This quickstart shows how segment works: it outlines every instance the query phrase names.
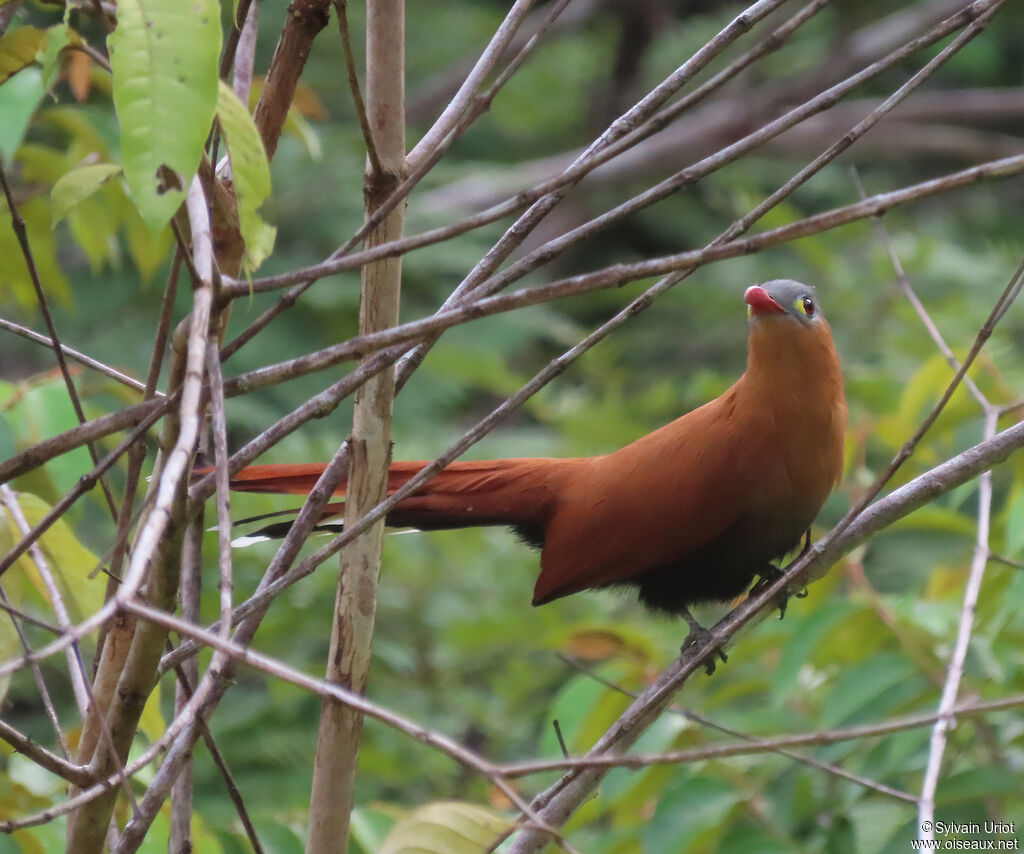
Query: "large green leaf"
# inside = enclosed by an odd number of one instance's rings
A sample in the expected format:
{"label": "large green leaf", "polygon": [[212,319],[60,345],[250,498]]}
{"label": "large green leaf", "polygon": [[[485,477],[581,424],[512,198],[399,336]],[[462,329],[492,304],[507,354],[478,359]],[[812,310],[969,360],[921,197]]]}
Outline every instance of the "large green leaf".
{"label": "large green leaf", "polygon": [[27,67],[0,85],[0,115],[3,119],[0,123],[0,156],[5,162],[9,162],[20,144],[38,104],[45,94],[42,72],[38,67]]}
{"label": "large green leaf", "polygon": [[226,140],[230,156],[232,178],[236,194],[240,228],[245,245],[244,264],[248,272],[253,272],[272,251],[276,230],[264,222],[258,213],[258,208],[270,194],[271,186],[269,163],[257,129],[248,111],[229,87],[221,81],[217,106],[217,117]]}
{"label": "large green leaf", "polygon": [[193,0],[187,4],[172,0],[124,0],[118,4],[118,27],[108,39],[113,75],[113,99],[122,129],[121,152],[127,181],[142,217],[153,234],[166,224],[182,202],[185,191],[197,169],[214,114],[217,100],[217,65],[221,34],[218,4],[213,0]]}

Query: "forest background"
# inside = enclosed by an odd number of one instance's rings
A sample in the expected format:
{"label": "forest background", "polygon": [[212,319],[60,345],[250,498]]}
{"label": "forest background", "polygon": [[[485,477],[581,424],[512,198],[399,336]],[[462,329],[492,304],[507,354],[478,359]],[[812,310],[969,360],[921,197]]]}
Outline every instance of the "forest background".
{"label": "forest background", "polygon": [[[693,265],[692,274],[578,358],[473,446],[465,457],[578,456],[609,452],[721,393],[744,368],[744,288],[780,276],[816,284],[843,361],[850,411],[846,475],[813,529],[817,540],[854,507],[943,397],[956,373],[934,332],[963,360],[1022,263],[1024,12],[1018,3],[781,3],[724,47],[674,99],[687,96],[807,9],[800,26],[654,136],[590,174],[524,237],[510,264],[759,130],[864,68],[878,68],[830,107],[641,208],[562,246],[524,283],[530,287],[704,248],[834,143],[854,142],[754,222],[749,237],[938,178],[943,184],[850,216]],[[694,752],[611,772],[565,827],[564,845],[585,852],[901,852],[921,831],[922,816],[963,825],[1003,820],[1024,836],[1024,726],[1024,460],[1018,454],[981,481],[970,478],[847,551],[778,621],[771,609],[730,639],[729,661],[708,678],[700,667],[632,749],[641,755]],[[538,556],[502,529],[384,537],[368,699],[499,764],[562,756],[586,753],[678,655],[686,625],[650,615],[629,595],[583,593],[534,610],[529,605]],[[0,157],[52,318],[64,344],[144,382],[174,255],[171,229],[132,192],[109,73],[104,67],[106,31],[135,4],[78,3],[64,7],[11,1],[0,6]],[[405,235],[459,222],[559,174],[615,120],[731,25],[742,3],[576,0],[529,9],[502,63],[541,31],[522,64],[407,197]],[[159,764],[144,767],[111,808],[142,836],[118,850],[158,850],[188,833],[195,851],[304,850],[321,696],[274,674],[242,666],[208,723],[236,784],[235,803],[204,746],[191,761],[191,830],[177,832],[169,799],[138,823]],[[558,358],[679,264],[607,275],[609,287],[507,311],[447,329],[396,399],[392,432],[395,459],[433,459]],[[335,8],[314,42],[270,168],[272,191],[258,212],[277,235],[253,279],[321,263],[363,225],[366,144],[350,89]],[[362,732],[350,851],[481,851],[519,816],[507,788],[528,801],[559,773],[495,780],[389,724],[369,720]],[[16,229],[2,226],[0,245],[0,461],[79,423],[52,351],[17,334],[11,325],[47,329]],[[1024,393],[1024,317],[1010,305],[930,429],[883,489],[886,494],[1019,421]],[[455,0],[405,9],[408,149],[433,127],[510,11],[507,3]],[[223,366],[234,377],[350,338],[358,332],[359,276],[355,269],[320,280]],[[73,623],[100,610],[116,526],[98,487],[76,502],[40,540]],[[328,657],[338,565],[332,560],[276,597],[251,647],[318,679]],[[60,850],[68,819],[47,814],[66,800],[67,783],[4,736],[0,852]],[[401,320],[432,314],[512,224],[514,214],[405,255],[401,268]],[[39,685],[47,685],[72,760],[83,725],[64,652],[6,674],[0,718],[19,733],[59,751]],[[24,536],[9,500],[35,525],[94,465],[80,446],[17,473],[4,496],[6,552]],[[349,371],[346,366],[294,377],[227,400],[227,445],[233,452]],[[349,399],[276,442],[260,462],[330,460],[352,427]],[[137,404],[140,393],[101,373],[69,362],[87,420]],[[2,579],[11,605],[52,625],[55,596],[27,554]],[[174,670],[164,673],[134,730],[131,759],[162,736],[175,714]],[[287,19],[284,4],[262,3],[254,49],[254,104]],[[47,629],[0,615],[0,660],[10,661],[54,639]],[[279,291],[247,290],[242,271],[224,341],[231,340],[278,300]],[[275,548],[264,544],[232,553],[235,604],[254,592]],[[217,620],[217,534],[202,538],[201,626]],[[365,7],[351,2],[345,8],[357,75],[366,79]],[[299,505],[280,498],[233,496],[235,518]],[[881,68],[881,59],[960,13],[949,33]],[[169,310],[175,325],[194,308],[185,264]],[[891,113],[878,107],[933,59],[935,66]],[[126,455],[108,476],[118,506],[132,474]],[[802,744],[746,747],[742,739],[804,735]],[[266,232],[248,222],[247,249],[269,248]],[[175,136],[188,117],[165,115],[156,134]],[[80,649],[90,675],[97,634],[86,634]],[[159,423],[150,434],[142,475],[152,471]],[[100,456],[114,448],[126,432],[99,438]],[[724,617],[725,606],[700,611],[705,624]],[[217,5],[227,42],[232,9]],[[65,175],[109,163],[105,175]],[[741,744],[730,757],[713,755],[722,743]],[[877,126],[848,136],[868,116]]]}

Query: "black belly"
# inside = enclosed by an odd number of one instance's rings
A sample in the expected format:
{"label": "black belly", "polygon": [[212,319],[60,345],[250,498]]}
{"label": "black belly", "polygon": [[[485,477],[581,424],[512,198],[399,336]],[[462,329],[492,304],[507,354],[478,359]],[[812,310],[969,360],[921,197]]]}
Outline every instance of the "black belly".
{"label": "black belly", "polygon": [[653,568],[608,586],[623,586],[636,587],[641,601],[652,610],[678,614],[691,605],[706,602],[729,602],[747,591],[755,579],[770,566],[772,561],[798,548],[802,531],[789,540],[767,544],[762,540],[753,543],[748,530],[740,534],[733,529],[724,533],[701,549],[671,563]]}

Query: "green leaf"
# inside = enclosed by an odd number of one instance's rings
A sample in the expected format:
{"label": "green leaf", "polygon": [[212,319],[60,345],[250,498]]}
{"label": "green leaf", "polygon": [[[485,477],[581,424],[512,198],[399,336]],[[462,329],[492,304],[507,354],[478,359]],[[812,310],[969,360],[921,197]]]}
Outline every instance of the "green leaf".
{"label": "green leaf", "polygon": [[821,713],[821,725],[831,727],[839,725],[850,720],[855,713],[869,706],[889,688],[910,678],[915,672],[913,665],[903,657],[896,655],[878,655],[848,669],[837,679]]}
{"label": "green leaf", "polygon": [[150,231],[156,234],[177,210],[198,167],[217,102],[217,65],[221,34],[218,4],[213,0],[193,0],[186,4],[175,0],[125,0],[118,5],[118,26],[108,39],[113,75],[113,99],[122,129],[122,156],[126,178],[135,202]]}
{"label": "green leaf", "polygon": [[68,214],[70,210],[97,191],[115,175],[121,173],[121,167],[111,163],[104,163],[90,165],[75,169],[62,176],[52,188],[51,193],[53,225],[55,225]]}
{"label": "green leaf", "polygon": [[686,852],[692,850],[716,850],[717,846],[713,844],[714,838],[722,833],[728,825],[727,816],[742,796],[728,783],[713,778],[699,777],[687,780],[669,791],[660,801],[644,832],[644,850],[654,852]]}
{"label": "green leaf", "polygon": [[351,842],[357,846],[357,850],[361,851],[365,854],[373,854],[379,850],[383,844],[387,835],[396,823],[396,812],[394,808],[371,806],[358,806],[352,810],[350,818],[350,830]]}
{"label": "green leaf", "polygon": [[32,117],[45,92],[41,70],[36,67],[27,67],[0,85],[0,116],[4,117],[0,125],[0,156],[4,161],[9,162],[22,140]]}
{"label": "green leaf", "polygon": [[857,609],[848,601],[841,600],[825,603],[799,623],[786,644],[777,670],[772,681],[776,702],[782,703],[795,688],[801,669],[819,651],[821,642],[836,626]]}
{"label": "green leaf", "polygon": [[245,245],[244,264],[247,272],[253,272],[272,251],[277,230],[264,222],[258,213],[258,209],[271,192],[271,182],[269,165],[259,133],[247,109],[228,86],[220,82],[216,113],[229,150],[232,177],[236,194],[240,228]]}
{"label": "green leaf", "polygon": [[1020,780],[1019,773],[999,765],[987,765],[983,767],[977,767],[952,775],[942,780],[936,793],[936,804],[947,805],[966,801],[981,800],[999,795],[1017,796],[1020,792]]}
{"label": "green leaf", "polygon": [[36,57],[42,67],[43,80],[46,90],[50,91],[58,81],[61,68],[62,50],[76,38],[70,27],[65,24],[60,24],[49,28],[46,32],[47,37]]}
{"label": "green leaf", "polygon": [[511,827],[512,823],[507,819],[473,804],[451,801],[446,801],[425,805],[397,823],[388,835],[378,854],[481,854],[489,849],[497,837]]}
{"label": "green leaf", "polygon": [[158,682],[147,699],[142,714],[139,719],[138,728],[151,742],[155,742],[162,736],[166,729],[166,722],[163,717],[161,709],[161,687]]}
{"label": "green leaf", "polygon": [[1012,488],[1008,504],[1006,523],[1005,550],[1008,555],[1017,555],[1024,547],[1024,486],[1017,484]]}
{"label": "green leaf", "polygon": [[867,801],[856,805],[850,813],[849,818],[853,825],[856,841],[856,850],[862,854],[871,854],[882,850],[893,839],[894,835],[912,819],[914,814],[913,807],[909,805],[901,805],[886,801]]}

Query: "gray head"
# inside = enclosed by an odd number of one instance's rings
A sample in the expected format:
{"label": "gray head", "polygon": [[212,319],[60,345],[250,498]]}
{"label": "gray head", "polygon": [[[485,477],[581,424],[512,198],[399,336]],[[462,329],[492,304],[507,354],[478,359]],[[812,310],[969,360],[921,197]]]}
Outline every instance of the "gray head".
{"label": "gray head", "polygon": [[758,316],[768,316],[784,314],[795,319],[804,325],[809,326],[823,321],[823,317],[815,289],[811,286],[789,279],[779,279],[750,287],[745,291],[744,299],[748,306],[748,316],[752,318]]}

